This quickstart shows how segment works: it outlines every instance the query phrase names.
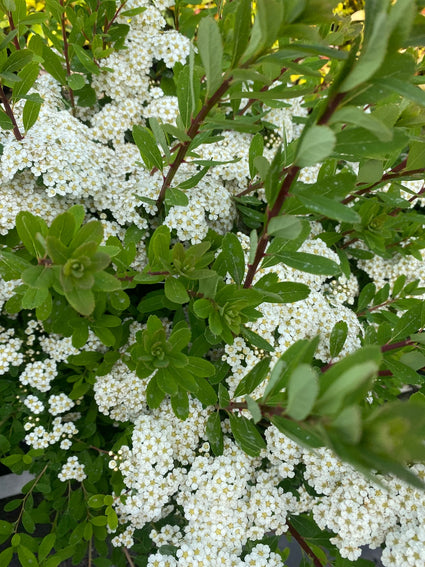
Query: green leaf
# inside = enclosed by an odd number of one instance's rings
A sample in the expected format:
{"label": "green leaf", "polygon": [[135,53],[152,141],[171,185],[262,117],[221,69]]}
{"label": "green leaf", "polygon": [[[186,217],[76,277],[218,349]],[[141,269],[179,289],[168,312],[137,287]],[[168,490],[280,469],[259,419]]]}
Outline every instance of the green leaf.
{"label": "green leaf", "polygon": [[68,76],[67,79],[67,83],[70,88],[74,91],[77,91],[85,87],[85,77],[82,75],[74,73],[74,74]]}
{"label": "green leaf", "polygon": [[237,397],[249,394],[260,384],[263,382],[267,375],[269,370],[270,361],[270,357],[264,357],[242,378],[237,387],[234,394],[234,397]]}
{"label": "green leaf", "polygon": [[117,514],[113,508],[111,507],[113,506],[108,506],[106,509],[107,523],[108,527],[113,531],[117,530],[118,524],[118,519]]}
{"label": "green leaf", "polygon": [[29,287],[25,292],[22,298],[22,309],[33,309],[43,304],[46,300],[49,294],[48,288],[35,288]]}
{"label": "green leaf", "polygon": [[[253,137],[250,144],[249,153],[249,169],[251,180],[256,175],[256,169],[254,163],[255,158],[263,155],[264,147],[264,139],[261,133],[256,133]],[[250,4],[250,0],[245,1],[245,0],[241,3]]]}
{"label": "green leaf", "polygon": [[53,52],[51,48],[44,44],[42,53],[43,61],[43,66],[46,71],[55,79],[62,85],[66,85],[66,75],[63,64],[63,60],[54,52]]}
{"label": "green leaf", "polygon": [[358,300],[357,311],[358,313],[364,310],[372,301],[376,293],[376,285],[370,282],[363,287],[359,295]]}
{"label": "green leaf", "polygon": [[34,533],[35,529],[35,524],[30,512],[28,510],[24,510],[22,516],[21,520],[24,528],[26,532],[30,534]]}
{"label": "green leaf", "polygon": [[88,506],[91,508],[97,509],[103,507],[105,503],[104,502],[104,495],[102,494],[96,494],[89,497],[88,502]]}
{"label": "green leaf", "polygon": [[283,162],[283,154],[281,146],[279,146],[276,151],[272,161],[266,172],[265,176],[261,169],[260,164],[269,165],[265,163],[263,156],[259,156],[254,159],[254,165],[259,169],[259,173],[262,178],[264,175],[264,186],[266,199],[270,209],[273,205],[279,193],[281,185],[280,180],[282,172]]}
{"label": "green leaf", "polygon": [[78,59],[83,66],[89,73],[96,74],[100,74],[100,70],[98,66],[93,62],[93,57],[89,55],[90,52],[84,49],[80,46],[74,43],[71,43],[72,46]]}
{"label": "green leaf", "polygon": [[319,386],[317,374],[313,368],[307,364],[300,364],[292,373],[289,378],[287,387],[288,397],[288,404],[286,409],[286,413],[295,420],[300,421],[304,420],[311,412],[319,392]]}
{"label": "green leaf", "polygon": [[23,116],[22,116],[24,128],[26,132],[34,125],[37,120],[40,110],[41,106],[41,102],[36,102],[29,100],[27,100],[24,106],[23,112]]}
{"label": "green leaf", "polygon": [[198,357],[192,356],[188,356],[188,365],[184,367],[189,372],[194,375],[198,377],[203,378],[211,377],[215,375],[215,367],[212,363],[207,360]]}
{"label": "green leaf", "polygon": [[384,4],[381,9],[375,16],[373,20],[368,22],[372,27],[369,35],[363,46],[359,59],[340,87],[341,92],[349,91],[366,81],[379,69],[385,58],[390,31],[388,24],[388,16],[385,12]]}
{"label": "green leaf", "polygon": [[333,131],[328,126],[322,125],[314,125],[309,128],[301,139],[297,149],[297,153],[294,164],[300,167],[306,167],[314,165],[318,162],[325,160],[333,151],[336,143],[336,137]]}
{"label": "green leaf", "polygon": [[249,43],[247,48],[243,54],[243,61],[255,60],[260,55],[264,52],[276,42],[284,14],[284,3],[280,0],[263,0],[256,5],[256,15],[253,26]]}
{"label": "green leaf", "polygon": [[8,281],[13,279],[17,279],[21,277],[21,272],[30,266],[29,262],[25,260],[16,254],[0,249],[0,273],[5,281]]}
{"label": "green leaf", "polygon": [[311,340],[303,339],[299,340],[288,348],[283,354],[274,366],[272,370],[262,399],[265,401],[276,393],[280,392],[287,384],[288,379],[292,371],[301,363],[311,363],[319,341],[319,336]]}
{"label": "green leaf", "polygon": [[255,457],[259,456],[261,450],[266,448],[266,444],[254,423],[254,422],[242,416],[237,418],[234,414],[230,413],[229,415],[231,430],[237,444],[242,450],[250,456]]}
{"label": "green leaf", "polygon": [[3,567],[8,567],[10,563],[12,560],[14,552],[14,548],[13,547],[9,547],[0,552],[0,565],[5,566]]}
{"label": "green leaf", "polygon": [[399,319],[398,323],[395,325],[391,339],[391,342],[406,338],[412,333],[417,331],[421,328],[423,323],[422,321],[424,308],[422,303],[411,308],[402,315]]}
{"label": "green leaf", "polygon": [[379,367],[373,359],[365,362],[355,365],[341,374],[337,379],[332,382],[319,398],[315,406],[315,410],[323,415],[329,415],[336,414],[342,409],[345,402],[348,398],[357,393],[369,389],[372,380],[377,374]]}
{"label": "green leaf", "polygon": [[391,141],[382,142],[373,134],[363,128],[350,128],[348,127],[337,133],[337,142],[335,148],[335,153],[349,160],[359,161],[359,159],[365,157],[375,159],[385,159],[394,152],[400,152],[407,144],[409,140],[407,135],[401,128],[393,128],[393,137]]}
{"label": "green leaf", "polygon": [[180,72],[178,76],[176,94],[177,94],[179,110],[182,121],[186,129],[190,126],[191,121],[196,111],[197,104],[200,94],[200,83],[194,79],[194,72],[193,65],[186,65]]}
{"label": "green leaf", "polygon": [[224,409],[228,407],[230,403],[230,395],[228,389],[222,384],[224,383],[219,383],[218,389],[218,393],[219,407]]}
{"label": "green leaf", "polygon": [[425,142],[421,141],[411,141],[409,148],[409,152],[407,160],[406,169],[411,170],[423,168],[425,161]]}
{"label": "green leaf", "polygon": [[212,303],[208,299],[202,298],[197,300],[196,300],[193,305],[193,310],[196,316],[203,319],[208,317],[212,312],[214,309]]}
{"label": "green leaf", "polygon": [[165,200],[166,205],[170,206],[186,206],[189,204],[189,200],[185,192],[173,187],[168,188],[166,193]]}
{"label": "green leaf", "polygon": [[198,31],[198,39],[197,46],[207,78],[207,92],[210,97],[218,88],[222,82],[222,65],[223,49],[220,31],[218,25],[213,18],[209,16],[201,20]]}
{"label": "green leaf", "polygon": [[11,118],[1,109],[0,110],[0,127],[5,130],[10,130],[14,128],[14,125]]}
{"label": "green leaf", "polygon": [[200,400],[203,405],[207,406],[214,405],[217,401],[217,394],[213,388],[205,378],[195,377],[195,380],[198,386],[198,390],[195,393],[196,398]]}
{"label": "green leaf", "polygon": [[333,421],[331,426],[332,430],[335,430],[338,440],[341,440],[346,443],[353,444],[359,443],[362,433],[362,416],[360,407],[356,405],[352,405],[343,409]]}
{"label": "green leaf", "polygon": [[103,239],[104,232],[102,222],[95,220],[91,220],[80,228],[72,240],[69,246],[74,252],[81,246],[86,245],[93,242],[98,245],[100,244]]}
{"label": "green leaf", "polygon": [[179,388],[177,393],[171,396],[171,405],[174,413],[178,418],[182,420],[186,420],[189,414],[189,400],[187,392],[183,389]]}
{"label": "green leaf", "polygon": [[50,315],[52,311],[53,304],[52,300],[52,296],[49,294],[43,302],[39,305],[37,305],[37,307],[35,311],[35,315],[39,321],[45,321]]}
{"label": "green leaf", "polygon": [[49,229],[48,234],[49,236],[53,236],[57,238],[66,246],[69,244],[74,236],[77,227],[74,215],[68,212],[66,212],[57,216],[53,221]]}
{"label": "green leaf", "polygon": [[[251,8],[251,0],[240,0],[237,11],[236,10],[233,32],[233,41],[232,43],[233,47],[231,64],[231,68],[236,67],[248,44],[249,40],[251,25],[251,19],[252,15]],[[253,177],[252,173],[249,174]]]}
{"label": "green leaf", "polygon": [[171,396],[178,394],[179,387],[177,382],[174,376],[167,369],[163,368],[159,368],[155,376],[156,382],[158,386],[165,394],[169,394]]}
{"label": "green leaf", "polygon": [[37,288],[49,287],[52,283],[54,276],[52,270],[50,266],[40,265],[32,266],[23,271],[21,277],[24,282],[32,287]]}
{"label": "green leaf", "polygon": [[39,567],[39,563],[38,563],[37,559],[31,550],[26,547],[20,544],[17,549],[18,557],[22,567]]}
{"label": "green leaf", "polygon": [[34,53],[28,49],[22,49],[13,52],[9,56],[3,65],[2,64],[0,70],[2,73],[6,72],[13,73],[22,69],[33,60]]}
{"label": "green leaf", "polygon": [[245,398],[247,405],[247,407],[252,416],[254,423],[257,424],[262,419],[262,415],[260,407],[258,403],[252,398],[248,395],[246,395]]}
{"label": "green leaf", "polygon": [[348,331],[348,324],[344,321],[338,321],[334,326],[331,333],[330,338],[330,352],[331,358],[336,357],[341,351],[345,343],[347,337]]}
{"label": "green leaf", "polygon": [[50,257],[54,264],[60,265],[64,265],[67,261],[70,255],[70,251],[68,249],[58,238],[51,236],[46,236],[46,245],[48,253]]}
{"label": "green leaf", "polygon": [[164,290],[165,295],[169,300],[179,304],[183,304],[189,302],[190,299],[185,287],[181,281],[171,276],[165,279]]}
{"label": "green leaf", "polygon": [[140,152],[142,158],[146,166],[149,170],[155,167],[161,171],[163,170],[163,160],[154,136],[150,130],[139,125],[134,125],[132,130],[133,138]]}
{"label": "green leaf", "polygon": [[237,236],[230,232],[224,236],[222,243],[222,251],[217,260],[223,262],[225,269],[231,276],[238,286],[240,285],[243,279],[245,268],[245,260],[242,246]]}
{"label": "green leaf", "polygon": [[94,282],[93,291],[99,291],[112,292],[117,291],[121,289],[121,283],[114,275],[104,271],[94,273]]}
{"label": "green leaf", "polygon": [[154,117],[149,117],[149,125],[156,140],[160,145],[168,161],[171,161],[171,154],[168,146],[167,139],[165,135],[164,131],[158,120]]}
{"label": "green leaf", "polygon": [[[205,176],[209,169],[209,167],[204,167],[196,174],[185,181],[179,183],[178,187],[185,190],[191,188],[196,187],[202,178]],[[174,203],[177,204],[182,204],[182,203]],[[187,204],[188,203],[184,203],[183,204]],[[167,193],[169,190],[168,188]]]}
{"label": "green leaf", "polygon": [[242,326],[240,329],[240,334],[251,344],[259,349],[261,349],[266,352],[272,352],[276,349],[267,341],[259,335],[248,328]]}
{"label": "green leaf", "polygon": [[300,234],[302,229],[302,225],[300,221],[297,217],[290,215],[284,215],[280,216],[274,217],[269,221],[267,228],[267,233],[270,235],[290,240],[296,239]]}
{"label": "green leaf", "polygon": [[223,452],[223,434],[221,426],[221,421],[219,412],[218,411],[211,414],[208,419],[206,425],[206,434],[212,450],[215,456],[220,456]]}
{"label": "green leaf", "polygon": [[74,288],[65,294],[66,298],[72,307],[79,313],[83,315],[88,316],[94,311],[95,305],[95,301],[93,292],[89,289],[80,289]]}
{"label": "green leaf", "polygon": [[285,264],[295,269],[318,275],[322,275],[335,276],[341,274],[341,268],[336,262],[327,258],[308,253],[300,252],[282,252],[274,256]]}
{"label": "green leaf", "polygon": [[184,322],[180,322],[176,325],[175,325],[170,336],[167,343],[171,346],[172,352],[179,352],[183,350],[189,343],[192,335],[191,331]]}
{"label": "green leaf", "polygon": [[425,93],[423,90],[407,81],[404,81],[400,79],[390,77],[386,77],[374,81],[374,84],[379,85],[379,87],[383,88],[392,94],[394,92],[407,99],[412,101],[421,106],[425,106]]}
{"label": "green leaf", "polygon": [[165,396],[165,393],[159,388],[156,376],[152,377],[149,382],[149,383],[146,389],[146,396],[148,405],[152,409],[158,408]]}
{"label": "green leaf", "polygon": [[367,113],[355,106],[345,106],[334,113],[329,122],[330,124],[339,123],[349,123],[356,126],[360,126],[373,133],[380,141],[390,141],[393,136],[393,131],[372,113]]}
{"label": "green leaf", "polygon": [[0,520],[0,535],[9,535],[13,533],[13,526],[11,523],[4,520]]}
{"label": "green leaf", "polygon": [[40,71],[38,63],[32,62],[25,66],[18,74],[18,77],[22,80],[14,86],[12,94],[12,100],[17,101],[23,97],[31,88],[34,84],[38,76]]}
{"label": "green leaf", "polygon": [[19,236],[24,246],[33,257],[43,257],[45,253],[44,248],[41,243],[36,237],[38,233],[45,236],[47,232],[47,226],[44,220],[26,211],[20,211],[16,218],[16,227]]}
{"label": "green leaf", "polygon": [[321,195],[296,192],[296,196],[307,208],[309,210],[332,219],[342,222],[352,223],[352,224],[361,222],[361,218],[359,214],[351,208],[340,203],[331,198]]}

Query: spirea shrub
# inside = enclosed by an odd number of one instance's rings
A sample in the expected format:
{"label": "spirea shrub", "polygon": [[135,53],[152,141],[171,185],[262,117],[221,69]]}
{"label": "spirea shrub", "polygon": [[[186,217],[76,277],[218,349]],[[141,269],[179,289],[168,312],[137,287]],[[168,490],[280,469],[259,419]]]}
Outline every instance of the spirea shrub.
{"label": "spirea shrub", "polygon": [[0,526],[0,566],[57,567],[71,557],[73,565],[170,567],[283,566],[290,552],[278,544],[282,533],[299,543],[306,565],[371,566],[361,558],[361,547],[383,548],[382,561],[386,567],[422,566],[425,555],[425,408],[424,369],[425,278],[424,247],[425,111],[422,1],[366,0],[365,10],[346,15],[330,0],[232,0],[194,7],[185,0],[78,1],[50,0],[36,12],[21,0],[3,0],[0,52],[0,286],[1,462],[16,474],[28,469],[33,476],[21,496],[6,503]]}

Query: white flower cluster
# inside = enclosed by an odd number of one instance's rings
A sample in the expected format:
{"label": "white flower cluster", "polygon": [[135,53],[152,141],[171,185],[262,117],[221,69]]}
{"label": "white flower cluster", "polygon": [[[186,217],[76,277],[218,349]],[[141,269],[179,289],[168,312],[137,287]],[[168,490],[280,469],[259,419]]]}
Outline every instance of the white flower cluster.
{"label": "white flower cluster", "polygon": [[51,395],[48,400],[49,408],[49,413],[54,416],[66,412],[74,407],[75,402],[69,398],[65,393],[61,393],[58,395]]}
{"label": "white flower cluster", "polygon": [[146,412],[147,408],[146,395],[146,388],[150,378],[142,380],[138,378],[134,372],[130,371],[122,361],[118,361],[114,366],[110,373],[98,377],[94,386],[94,397],[100,411],[104,414],[110,416],[113,420],[122,422],[129,421],[134,422],[138,416]]}
{"label": "white flower cluster", "polygon": [[32,395],[28,395],[23,401],[24,405],[33,413],[37,415],[43,412],[45,408],[43,402],[36,396]]}
{"label": "white flower cluster", "polygon": [[358,261],[358,266],[368,274],[378,289],[389,283],[392,290],[395,281],[400,275],[406,275],[406,284],[419,279],[419,287],[425,286],[425,264],[424,260],[419,260],[411,256],[404,256],[397,254],[389,259],[385,259],[376,255],[371,259]]}
{"label": "white flower cluster", "polygon": [[24,359],[23,355],[20,351],[23,341],[20,339],[14,336],[15,332],[14,329],[6,329],[0,326],[0,375],[6,374],[9,370],[11,366],[19,367],[22,363]]}
{"label": "white flower cluster", "polygon": [[235,207],[230,195],[224,186],[222,181],[212,179],[207,174],[198,184],[196,188],[185,191],[189,201],[188,205],[171,207],[169,212],[164,220],[164,224],[175,231],[180,241],[189,241],[193,244],[201,242],[206,236],[210,227],[219,233],[224,234],[231,229],[235,216]]}
{"label": "white flower cluster", "polygon": [[[423,556],[425,542],[423,538],[423,522],[425,518],[425,495],[423,491],[412,487],[394,477],[377,475],[375,483],[366,479],[352,467],[339,461],[328,449],[319,449],[314,452],[305,450],[303,460],[306,466],[305,479],[321,496],[313,498],[311,505],[314,519],[321,529],[329,529],[338,535],[330,540],[338,547],[342,556],[354,561],[361,556],[361,547],[367,545],[374,549],[384,543],[386,547],[381,560],[386,567],[395,567],[401,565],[418,566],[417,558]],[[425,478],[425,465],[414,465],[412,471]],[[405,546],[410,535],[412,541]]]}
{"label": "white flower cluster", "polygon": [[73,457],[68,457],[67,461],[62,467],[61,471],[58,476],[59,480],[63,482],[70,480],[76,480],[82,482],[87,476],[84,471],[84,464],[81,464],[76,456],[71,456]]}
{"label": "white flower cluster", "polygon": [[51,386],[51,382],[57,375],[57,367],[56,362],[51,359],[47,359],[43,361],[37,361],[28,363],[25,368],[19,376],[19,380],[21,384],[30,386],[42,392],[47,392]]}
{"label": "white flower cluster", "polygon": [[37,335],[38,340],[43,352],[47,354],[54,362],[58,363],[66,361],[70,355],[76,355],[82,351],[94,351],[103,352],[106,350],[104,346],[96,335],[90,329],[87,341],[83,347],[79,350],[72,346],[72,337],[65,337],[55,334],[46,335],[41,333],[41,325],[35,321],[30,321],[29,323],[35,323],[38,328],[39,333]]}
{"label": "white flower cluster", "polygon": [[[248,539],[259,539],[272,529],[281,533],[286,530],[286,512],[297,510],[297,502],[293,496],[277,486],[282,478],[274,466],[268,471],[261,470],[261,459],[251,459],[226,436],[223,456],[215,458],[208,453],[208,443],[202,443],[208,412],[196,401],[191,401],[189,420],[181,422],[173,415],[169,402],[163,402],[161,408],[141,417],[136,421],[132,439],[132,449],[122,446],[119,459],[115,457],[111,466],[120,468],[127,489],[114,505],[121,521],[136,529],[167,516],[174,509],[182,509],[186,524],[184,528],[165,526],[160,532],[152,531],[151,538],[158,545],[169,544],[177,546],[177,565],[189,567],[194,564],[209,566],[218,564],[229,565],[279,565],[280,558],[267,547],[258,546],[242,561],[239,557]],[[162,565],[165,560],[159,553],[150,556],[150,565]],[[116,537],[114,545],[122,545],[121,536]]]}
{"label": "white flower cluster", "polygon": [[[50,432],[43,425],[36,425],[37,421],[31,420],[27,421],[24,426],[25,430],[32,430],[25,436],[24,440],[26,444],[33,447],[34,449],[45,448],[56,443],[67,441],[61,448],[67,449],[70,445],[70,439],[78,433],[78,429],[72,421],[64,422],[62,418],[56,417],[52,423],[52,428]],[[32,407],[36,406],[36,404],[32,404]]]}

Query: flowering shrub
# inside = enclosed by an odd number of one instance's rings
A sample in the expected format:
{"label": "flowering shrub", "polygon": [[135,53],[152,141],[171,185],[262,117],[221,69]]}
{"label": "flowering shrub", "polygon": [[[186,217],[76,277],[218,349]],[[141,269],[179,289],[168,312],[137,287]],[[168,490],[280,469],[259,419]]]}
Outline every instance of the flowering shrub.
{"label": "flowering shrub", "polygon": [[16,474],[28,469],[34,476],[18,498],[6,503],[5,512],[17,511],[15,521],[0,520],[0,565],[8,566],[16,556],[22,567],[56,567],[70,557],[74,565],[158,567],[283,566],[290,550],[278,548],[283,532],[300,543],[305,565],[366,566],[372,563],[359,559],[362,546],[383,547],[382,561],[386,567],[420,566],[425,552],[425,480],[424,300],[425,286],[423,214],[425,165],[423,63],[415,47],[422,41],[425,20],[419,0],[366,1],[365,11],[352,17],[333,11],[338,2],[318,0],[257,0],[253,15],[251,0],[235,0],[195,10],[184,0],[70,1],[49,0],[44,10],[27,12],[24,0],[5,0],[0,6],[4,17],[0,59],[1,191],[0,206],[0,284],[1,462]]}

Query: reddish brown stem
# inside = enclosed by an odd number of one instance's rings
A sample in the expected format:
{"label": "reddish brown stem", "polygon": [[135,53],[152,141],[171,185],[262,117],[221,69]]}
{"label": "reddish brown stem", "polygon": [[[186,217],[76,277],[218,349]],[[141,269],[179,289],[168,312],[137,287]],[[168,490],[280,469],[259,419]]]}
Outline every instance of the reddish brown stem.
{"label": "reddish brown stem", "polygon": [[5,112],[10,119],[13,125],[13,132],[15,137],[18,141],[24,138],[20,131],[17,123],[12,109],[10,105],[7,97],[1,85],[0,86],[0,100],[4,107]]}
{"label": "reddish brown stem", "polygon": [[271,209],[267,208],[265,225],[261,236],[258,242],[253,264],[248,264],[248,269],[244,284],[244,288],[248,288],[252,286],[253,279],[260,263],[265,256],[265,252],[269,238],[267,231],[271,219],[279,214],[284,202],[288,195],[291,186],[300,171],[300,166],[292,165],[288,170],[282,184],[275,202]]}
{"label": "reddish brown stem", "polygon": [[[242,116],[258,99],[254,98],[250,98],[252,99],[249,99],[245,106],[237,112],[237,116]],[[264,85],[260,90],[260,92],[266,92],[270,89],[270,85]],[[280,74],[278,76],[275,80],[279,80],[279,79],[287,70],[284,66],[281,70]]]}
{"label": "reddish brown stem", "polygon": [[386,352],[397,349],[402,348],[406,346],[410,346],[415,344],[415,341],[414,341],[410,339],[405,339],[405,340],[394,343],[389,343],[382,346],[381,347],[381,352]]}
{"label": "reddish brown stem", "polygon": [[303,550],[312,560],[315,567],[323,567],[323,565],[319,558],[318,558],[314,552],[308,545],[304,539],[292,525],[288,520],[287,523],[289,532],[297,542]]}
{"label": "reddish brown stem", "polygon": [[[267,206],[266,217],[266,221],[263,230],[258,242],[256,252],[252,264],[248,264],[248,269],[243,288],[251,287],[254,277],[260,263],[265,256],[265,252],[269,238],[267,231],[271,219],[279,215],[284,202],[288,196],[292,185],[296,179],[301,168],[296,165],[292,165],[287,170],[285,177],[281,186],[277,197],[271,209]],[[337,93],[334,97],[329,100],[327,106],[317,122],[320,126],[327,123],[342,101],[346,93]]]}
{"label": "reddish brown stem", "polygon": [[121,11],[125,5],[126,4],[126,0],[124,0],[124,1],[117,9],[111,20],[108,23],[106,20],[104,28],[104,33],[106,34],[110,28],[117,18]]}
{"label": "reddish brown stem", "polygon": [[129,552],[127,548],[125,547],[123,547],[123,552],[127,560],[129,567],[135,567],[135,565]]}
{"label": "reddish brown stem", "polygon": [[[69,52],[68,39],[66,33],[66,22],[64,4],[64,0],[59,0],[62,8],[61,19],[61,26],[62,36],[64,47],[64,53],[66,68],[66,73],[68,77],[71,76],[71,69],[70,65]],[[73,116],[75,114],[75,103],[73,90],[69,86],[68,89]]]}
{"label": "reddish brown stem", "polygon": [[[13,16],[11,12],[9,11],[7,14],[8,19],[9,23],[9,28],[10,26],[11,31],[15,30],[16,28],[14,24]],[[16,49],[19,50],[21,49],[18,38],[19,37],[15,36],[12,41]]]}
{"label": "reddish brown stem", "polygon": [[362,195],[371,191],[376,187],[382,183],[403,177],[417,174],[421,174],[425,172],[425,168],[423,168],[412,170],[401,171],[400,166],[406,162],[402,162],[402,164],[400,164],[394,168],[389,172],[383,175],[380,180],[372,184],[365,188],[359,190],[350,195],[343,200],[341,204],[347,204],[352,201],[356,198]]}
{"label": "reddish brown stem", "polygon": [[214,106],[223,96],[230,86],[233,77],[228,77],[205,103],[197,115],[193,118],[187,134],[190,139],[182,143],[175,158],[173,163],[171,165],[165,178],[157,201],[157,207],[160,209],[165,198],[166,192],[170,186],[179,168],[183,162],[193,139],[199,131],[201,125],[210,111]]}
{"label": "reddish brown stem", "polygon": [[396,301],[397,301],[397,299],[393,299],[384,302],[378,305],[370,307],[371,308],[366,309],[361,312],[357,314],[357,317],[360,317],[365,315],[380,308],[390,304]]}
{"label": "reddish brown stem", "polygon": [[324,112],[316,124],[321,125],[325,125],[330,119],[334,112],[335,112],[342,101],[346,93],[337,93],[329,102]]}

